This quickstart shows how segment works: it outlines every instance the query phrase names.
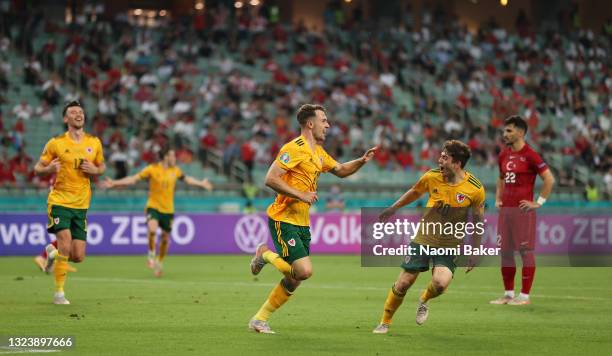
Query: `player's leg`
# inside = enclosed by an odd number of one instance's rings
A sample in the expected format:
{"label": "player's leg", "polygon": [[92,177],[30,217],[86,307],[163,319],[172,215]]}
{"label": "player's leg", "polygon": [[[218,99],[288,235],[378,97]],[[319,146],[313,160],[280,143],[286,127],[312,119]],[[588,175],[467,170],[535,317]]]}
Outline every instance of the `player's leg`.
{"label": "player's leg", "polygon": [[267,263],[271,264],[287,278],[293,278],[293,272],[291,264],[285,260],[289,255],[289,242],[293,236],[298,237],[298,232],[296,226],[269,219],[268,221],[270,231],[275,248],[278,253],[271,251],[264,242],[258,246],[254,257],[251,261],[250,267],[253,275],[257,275]]}
{"label": "player's leg", "polygon": [[168,251],[170,240],[170,232],[162,229],[160,245],[159,252],[157,259],[154,264],[154,273],[156,277],[161,277],[163,268],[163,261]]}
{"label": "player's leg", "polygon": [[454,256],[433,256],[433,262],[434,266],[432,272],[432,279],[426,288],[421,294],[417,308],[416,315],[416,324],[421,325],[427,320],[429,308],[427,303],[428,301],[441,295],[448,287],[453,278],[453,275],[456,268]]}
{"label": "player's leg", "polygon": [[280,282],[270,293],[267,299],[249,323],[249,328],[257,332],[266,333],[274,333],[270,328],[267,321],[272,314],[288,301],[292,294],[302,281],[311,277],[312,273],[312,263],[309,257],[309,253],[310,235],[308,227],[301,227],[289,224],[271,221],[270,227],[273,236],[276,236],[274,243],[281,256],[266,249],[261,253],[261,257],[267,262],[272,264],[286,276]]}
{"label": "player's leg", "polygon": [[147,219],[148,241],[148,252],[147,265],[150,269],[154,267],[156,252],[156,239],[157,231],[159,226],[159,222],[156,213],[154,217],[154,209],[147,209]]}
{"label": "player's leg", "polygon": [[[44,265],[43,271],[48,274],[53,271],[54,263],[57,252],[57,246],[58,242],[57,239],[46,245],[45,248],[41,254],[35,258],[35,263],[39,266]],[[48,205],[48,218],[49,222],[47,228],[49,233],[53,233],[55,223],[54,220],[59,219],[59,217],[53,218],[52,215],[53,207]],[[56,212],[55,212],[57,217],[57,210]]]}
{"label": "player's leg", "polygon": [[69,301],[65,298],[64,287],[69,269],[68,262],[72,248],[72,235],[71,230],[72,224],[72,220],[76,218],[73,209],[57,206],[49,206],[48,211],[49,222],[47,228],[47,232],[56,234],[57,244],[57,251],[55,253],[55,260],[54,273],[55,285],[54,304],[69,304]]}
{"label": "player's leg", "polygon": [[34,258],[34,262],[41,271],[48,273],[52,270],[54,260],[57,249],[57,240],[56,240],[45,246],[41,253]]}
{"label": "player's leg", "polygon": [[46,259],[46,263],[45,272],[48,274],[52,272],[54,267],[55,258],[57,254],[57,245],[58,241],[56,240],[46,246],[43,255]]}
{"label": "player's leg", "polygon": [[521,227],[517,229],[520,234],[519,251],[522,261],[522,280],[521,293],[508,302],[509,305],[526,305],[530,304],[529,294],[534,280],[536,267],[535,264],[535,253],[534,255],[535,243],[536,217],[535,211],[530,211],[532,212],[521,213],[521,218],[522,222]]}
{"label": "player's leg", "polygon": [[69,269],[68,265],[68,261],[72,248],[72,238],[70,230],[66,228],[60,231],[55,232],[58,243],[58,249],[55,259],[54,275],[55,285],[54,304],[71,304],[65,297],[64,289],[65,283]]}
{"label": "player's leg", "polygon": [[303,257],[291,263],[295,272],[295,278],[289,277],[284,277],[273,289],[270,293],[267,299],[252,319],[250,323],[250,328],[256,331],[266,333],[274,333],[270,328],[267,322],[272,314],[288,301],[302,281],[308,279],[312,274],[312,264],[309,257]]}
{"label": "player's leg", "polygon": [[515,256],[514,258],[515,246],[513,236],[513,225],[516,223],[521,224],[521,222],[516,222],[513,217],[514,211],[518,208],[508,208],[500,210],[498,228],[498,245],[501,249],[501,271],[504,288],[504,295],[501,297],[490,301],[490,304],[502,305],[508,303],[514,296],[514,283],[516,271]]}
{"label": "player's leg", "polygon": [[453,276],[453,271],[447,266],[438,265],[433,268],[432,275],[432,279],[429,283],[426,288],[421,294],[420,299],[419,299],[421,303],[426,303],[430,300],[439,296],[444,293],[448,286],[452,280]]}
{"label": "player's leg", "polygon": [[407,256],[401,266],[403,270],[388,293],[384,304],[383,313],[380,323],[373,331],[374,333],[383,334],[387,332],[392,321],[393,316],[401,304],[406,293],[415,281],[419,273],[429,270],[429,256],[420,253],[421,249],[419,244],[413,242],[410,244],[411,250],[416,251],[416,254]]}
{"label": "player's leg", "polygon": [[535,257],[533,249],[520,249],[520,253],[522,261],[522,282],[521,291],[519,295],[515,297],[508,301],[508,305],[530,305],[530,299],[529,295],[533,282],[535,274]]}
{"label": "player's leg", "polygon": [[414,283],[419,275],[419,271],[413,270],[402,270],[397,279],[388,292],[384,305],[383,312],[380,323],[372,332],[378,334],[383,334],[387,333],[393,317],[395,313],[402,303],[405,296],[408,290]]}
{"label": "player's leg", "polygon": [[84,262],[86,251],[87,227],[86,210],[74,209],[73,212],[73,217],[71,221],[71,226],[70,230],[72,239],[70,256],[69,257],[69,261],[76,263]]}
{"label": "player's leg", "polygon": [[34,257],[34,259],[35,265],[43,272],[47,271],[46,270],[46,258],[41,254]]}

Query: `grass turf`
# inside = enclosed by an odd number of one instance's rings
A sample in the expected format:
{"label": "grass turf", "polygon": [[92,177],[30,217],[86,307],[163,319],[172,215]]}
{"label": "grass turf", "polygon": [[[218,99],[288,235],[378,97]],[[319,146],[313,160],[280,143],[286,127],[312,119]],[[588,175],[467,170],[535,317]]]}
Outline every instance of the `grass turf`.
{"label": "grass turf", "polygon": [[[145,266],[145,257],[92,256],[77,266],[78,272],[69,274],[66,287],[69,306],[52,306],[53,278],[36,270],[30,257],[0,257],[0,335],[75,335],[75,349],[61,352],[81,355],[94,354],[171,355],[180,354],[278,354],[299,355],[303,354],[400,355],[413,354],[552,354],[556,355],[605,354],[612,349],[612,268],[538,268],[532,294],[532,305],[524,307],[498,306],[489,305],[488,301],[500,295],[501,283],[498,268],[478,268],[467,275],[460,268],[446,294],[430,302],[430,315],[425,325],[418,327],[414,321],[417,297],[431,275],[424,272],[410,291],[395,318],[389,335],[375,335],[370,332],[379,320],[387,291],[399,272],[400,268],[360,268],[359,256],[313,256],[314,276],[303,284],[289,302],[273,315],[270,322],[277,335],[261,335],[247,331],[247,322],[264,301],[272,287],[280,280],[280,274],[268,265],[256,279],[249,274],[249,256],[168,256],[164,277],[157,280]],[[0,355],[9,352],[0,348]]]}

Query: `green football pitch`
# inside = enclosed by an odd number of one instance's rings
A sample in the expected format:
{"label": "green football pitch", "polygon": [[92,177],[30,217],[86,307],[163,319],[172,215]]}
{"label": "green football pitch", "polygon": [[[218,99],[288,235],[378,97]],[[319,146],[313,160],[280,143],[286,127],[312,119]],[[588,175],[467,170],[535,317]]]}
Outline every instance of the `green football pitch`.
{"label": "green football pitch", "polygon": [[[36,270],[30,257],[0,257],[0,335],[75,336],[75,347],[60,353],[115,355],[204,355],[257,355],[348,354],[352,355],[507,354],[597,355],[608,354],[612,348],[612,268],[562,268],[542,267],[537,270],[530,307],[490,306],[488,301],[500,295],[501,285],[498,268],[481,267],[467,275],[459,268],[447,293],[430,302],[429,320],[421,327],[414,322],[417,298],[431,274],[424,273],[410,291],[398,312],[389,335],[375,335],[370,332],[379,320],[387,291],[399,272],[399,268],[361,268],[359,256],[313,256],[314,274],[269,321],[276,335],[255,334],[247,330],[247,323],[281,276],[272,266],[267,266],[257,278],[251,277],[248,266],[250,256],[171,256],[166,259],[164,276],[158,279],[145,267],[145,257],[92,256],[77,266],[78,272],[69,274],[65,291],[72,305],[60,306],[52,305],[53,278]],[[9,354],[9,350],[1,347],[0,354]]]}

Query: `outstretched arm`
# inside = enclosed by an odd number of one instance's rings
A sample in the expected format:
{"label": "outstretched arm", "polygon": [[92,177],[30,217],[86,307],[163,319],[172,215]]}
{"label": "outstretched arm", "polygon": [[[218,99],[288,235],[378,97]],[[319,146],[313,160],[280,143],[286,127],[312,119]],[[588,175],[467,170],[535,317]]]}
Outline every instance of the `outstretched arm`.
{"label": "outstretched arm", "polygon": [[133,175],[117,180],[113,180],[107,177],[101,184],[103,188],[107,189],[132,185],[136,183],[141,179],[138,175]]}
{"label": "outstretched arm", "polygon": [[202,188],[208,190],[206,191],[210,191],[213,189],[213,185],[205,178],[201,180],[196,179],[190,176],[185,176],[184,179],[185,183],[191,186],[194,186]]}
{"label": "outstretched arm", "polygon": [[386,221],[400,208],[413,202],[422,196],[422,193],[416,190],[412,187],[397,200],[392,206],[385,209],[381,214],[379,218],[380,221]]}
{"label": "outstretched arm", "polygon": [[339,164],[330,171],[333,174],[341,178],[343,178],[351,175],[357,171],[366,163],[373,158],[374,154],[378,150],[378,146],[377,146],[370,149],[361,157],[357,159],[347,162]]}

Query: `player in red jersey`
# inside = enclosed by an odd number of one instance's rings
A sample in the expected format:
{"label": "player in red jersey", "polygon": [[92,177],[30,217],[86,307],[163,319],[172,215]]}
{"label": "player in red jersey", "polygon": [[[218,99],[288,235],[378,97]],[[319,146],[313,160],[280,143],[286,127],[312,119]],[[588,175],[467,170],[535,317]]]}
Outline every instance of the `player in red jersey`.
{"label": "player in red jersey", "polygon": [[[498,233],[498,243],[501,247],[502,263],[501,271],[505,289],[504,296],[489,302],[493,304],[525,305],[530,304],[529,293],[533,282],[535,271],[535,259],[534,255],[535,241],[536,217],[535,210],[541,207],[546,201],[552,190],[555,180],[548,166],[542,159],[525,141],[525,136],[527,132],[527,125],[525,120],[519,116],[511,116],[505,120],[503,138],[507,148],[500,153],[498,162],[500,175],[497,184],[495,205],[499,210]],[[522,261],[522,286],[520,295],[514,296],[514,281],[516,270],[514,255],[515,251],[519,251]],[[537,201],[533,201],[534,193],[534,184],[538,174],[544,182]]]}

